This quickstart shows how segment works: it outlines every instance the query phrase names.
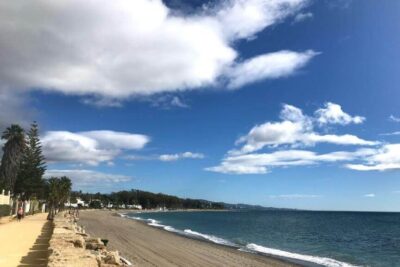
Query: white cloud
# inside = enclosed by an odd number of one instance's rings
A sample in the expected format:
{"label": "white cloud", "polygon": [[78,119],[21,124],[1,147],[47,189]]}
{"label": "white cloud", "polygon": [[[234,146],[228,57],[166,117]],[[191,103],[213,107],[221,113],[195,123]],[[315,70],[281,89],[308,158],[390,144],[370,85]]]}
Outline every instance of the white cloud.
{"label": "white cloud", "polygon": [[396,170],[400,170],[400,144],[387,144],[378,149],[377,149],[375,153],[364,158],[363,157],[364,164],[347,164],[346,167],[350,169],[361,171],[377,171]]}
{"label": "white cloud", "polygon": [[337,124],[346,125],[352,123],[356,124],[360,124],[364,122],[365,121],[365,117],[357,116],[352,116],[348,114],[343,111],[340,105],[333,103],[330,102],[326,103],[324,108],[320,108],[315,112],[317,121],[322,125],[329,124]]}
{"label": "white cloud", "polygon": [[[160,0],[119,0],[109,1],[105,0],[93,1],[63,0],[56,1],[44,0],[32,1],[16,0],[2,2],[0,12],[0,33],[2,37],[0,44],[0,57],[2,61],[0,68],[0,92],[42,90],[67,94],[88,96],[83,102],[103,106],[120,106],[119,100],[132,96],[196,89],[215,84],[220,78],[233,77],[235,85],[245,83],[236,72],[252,65],[258,65],[257,73],[253,72],[250,82],[264,78],[276,78],[289,75],[305,64],[312,56],[312,52],[299,53],[288,51],[283,58],[282,52],[267,54],[249,60],[242,64],[234,62],[239,54],[234,48],[234,41],[245,38],[252,38],[263,29],[277,23],[299,11],[308,2],[304,0],[238,0],[224,1],[213,8],[207,7],[203,12],[182,16],[172,11]],[[237,74],[230,77],[229,69]]]}
{"label": "white cloud", "polygon": [[262,166],[252,166],[236,164],[231,164],[224,162],[222,162],[219,166],[209,167],[205,168],[205,170],[219,173],[230,174],[264,174],[268,173],[268,169],[266,167]]}
{"label": "white cloud", "polygon": [[81,102],[85,104],[90,105],[97,107],[112,107],[116,108],[121,107],[123,106],[121,100],[112,98],[108,98],[100,97],[96,96],[98,97],[87,97],[82,99]]}
{"label": "white cloud", "polygon": [[350,161],[372,155],[377,152],[375,149],[360,149],[352,152],[340,151],[322,154],[318,154],[312,151],[302,150],[289,150],[277,151],[269,153],[258,153],[228,156],[223,159],[221,164],[217,166],[206,168],[206,170],[211,171],[229,174],[263,174],[269,172],[271,168],[282,167],[312,165],[322,163]]}
{"label": "white cloud", "polygon": [[[310,165],[324,163],[346,162],[350,163],[367,159],[382,160],[381,158],[376,159],[382,148],[360,148],[354,151],[337,151],[326,153],[317,153],[312,151],[297,149],[301,147],[313,146],[319,143],[328,143],[338,145],[373,146],[382,144],[376,141],[368,141],[351,134],[336,135],[334,134],[320,134],[314,130],[315,125],[336,124],[343,125],[351,123],[360,123],[365,119],[358,116],[353,117],[349,115],[342,110],[341,106],[333,103],[327,103],[324,108],[318,109],[313,117],[305,115],[301,109],[290,105],[284,104],[280,114],[281,121],[277,122],[266,122],[262,124],[254,126],[247,134],[239,138],[235,144],[241,147],[228,151],[227,155],[223,158],[220,164],[216,166],[205,168],[208,171],[233,174],[264,174],[270,172],[272,168],[294,166]],[[265,153],[254,153],[267,147],[269,149],[277,149],[276,151]],[[348,164],[346,168],[361,168],[356,165]]]}
{"label": "white cloud", "polygon": [[294,18],[293,22],[296,23],[311,19],[313,18],[313,14],[310,12],[306,12],[308,13],[298,13]]}
{"label": "white cloud", "polygon": [[228,73],[229,81],[228,87],[233,88],[238,88],[246,84],[248,84],[269,78],[270,79],[284,77],[292,74],[310,61],[317,53],[311,50],[303,52],[281,51],[257,56],[236,65],[231,68]]}
{"label": "white cloud", "polygon": [[106,130],[98,130],[96,131],[92,131],[80,132],[81,135],[97,140],[103,147],[123,149],[142,149],[151,139],[147,136],[139,134],[135,134],[123,132],[118,132]]}
{"label": "white cloud", "polygon": [[71,169],[63,170],[55,169],[51,169],[46,171],[45,178],[66,176],[70,178],[73,184],[73,190],[80,190],[84,189],[91,192],[104,191],[109,191],[119,184],[128,182],[133,179],[129,176],[116,174],[112,174],[90,170],[80,169]]}
{"label": "white cloud", "polygon": [[149,142],[150,138],[144,135],[110,131],[104,131],[91,131],[74,133],[66,131],[50,131],[45,133],[41,138],[44,155],[49,162],[68,162],[81,163],[93,165],[97,165],[101,162],[106,162],[111,161],[124,150],[136,150],[141,149]]}
{"label": "white cloud", "polygon": [[225,1],[222,8],[218,8],[216,18],[223,27],[222,31],[229,39],[233,39],[251,38],[258,32],[269,26],[279,22],[286,17],[293,14],[301,9],[309,1],[295,0],[233,0],[229,1]]}
{"label": "white cloud", "polygon": [[370,194],[365,194],[364,197],[372,198],[376,196],[374,193],[368,193]]}
{"label": "white cloud", "polygon": [[205,157],[204,154],[191,152],[187,151],[189,152],[177,153],[170,154],[152,155],[132,155],[134,154],[124,156],[123,158],[127,160],[158,160],[167,162],[168,161],[175,161],[183,159],[202,159]]}
{"label": "white cloud", "polygon": [[288,199],[299,199],[316,198],[321,198],[322,196],[323,195],[319,195],[301,194],[285,194],[281,195],[274,195],[268,196],[273,199],[275,198]]}
{"label": "white cloud", "polygon": [[174,96],[171,101],[171,105],[177,107],[183,108],[187,108],[190,107],[179,98],[180,97]]}
{"label": "white cloud", "polygon": [[164,154],[159,156],[158,159],[162,161],[174,161],[182,159],[200,159],[204,158],[204,155],[200,153],[186,152],[182,153],[172,154]]}
{"label": "white cloud", "polygon": [[147,98],[144,100],[150,102],[152,106],[157,107],[162,109],[181,108],[188,108],[190,107],[183,99],[178,96],[171,95],[167,94],[162,94],[164,95]]}
{"label": "white cloud", "polygon": [[[230,154],[240,154],[253,152],[264,148],[265,146],[276,147],[282,145],[301,146],[311,146],[317,143],[329,143],[341,145],[365,145],[369,146],[378,144],[377,142],[365,140],[350,134],[339,135],[327,134],[320,134],[314,131],[314,120],[319,122],[323,116],[326,120],[326,123],[334,123],[343,122],[344,118],[348,118],[342,114],[347,114],[342,111],[339,105],[331,103],[328,104],[326,109],[319,109],[316,113],[318,117],[314,118],[304,115],[301,109],[290,105],[284,105],[280,116],[282,121],[278,122],[267,122],[253,127],[247,135],[243,136],[236,141],[236,145],[243,144],[242,148],[230,151]],[[339,107],[341,113],[337,116],[330,112],[332,106]],[[352,120],[358,121],[357,117],[353,117]]]}
{"label": "white cloud", "polygon": [[13,92],[2,91],[0,85],[0,131],[1,133],[8,127],[12,124],[18,124],[24,127],[28,127],[33,120],[33,118],[36,112],[34,108],[26,108],[29,104],[29,97],[23,97],[21,93],[17,92],[13,93]]}
{"label": "white cloud", "polygon": [[381,134],[379,135],[385,136],[389,136],[400,135],[400,131],[394,131],[396,132],[386,133]]}
{"label": "white cloud", "polygon": [[394,122],[400,122],[400,117],[397,117],[393,115],[390,115],[389,120],[390,120]]}

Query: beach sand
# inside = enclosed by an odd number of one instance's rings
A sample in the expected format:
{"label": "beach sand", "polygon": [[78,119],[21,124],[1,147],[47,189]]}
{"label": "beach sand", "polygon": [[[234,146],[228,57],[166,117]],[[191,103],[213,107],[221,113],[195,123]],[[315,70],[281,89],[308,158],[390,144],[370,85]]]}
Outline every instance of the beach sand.
{"label": "beach sand", "polygon": [[20,222],[15,221],[3,224],[0,225],[0,266],[3,267],[28,266],[33,266],[38,267],[43,266],[47,266],[49,240],[52,233],[52,223],[46,220],[47,214],[36,214],[38,215],[28,216]]}
{"label": "beach sand", "polygon": [[146,225],[142,222],[120,217],[114,213],[107,211],[81,211],[79,224],[83,226],[90,235],[95,236],[109,240],[108,248],[112,250],[118,250],[124,257],[133,262],[135,266],[203,266],[229,266],[233,267],[258,266],[299,266],[293,264],[284,262],[277,259],[250,253],[243,252],[236,249],[206,242],[183,237],[169,232]]}

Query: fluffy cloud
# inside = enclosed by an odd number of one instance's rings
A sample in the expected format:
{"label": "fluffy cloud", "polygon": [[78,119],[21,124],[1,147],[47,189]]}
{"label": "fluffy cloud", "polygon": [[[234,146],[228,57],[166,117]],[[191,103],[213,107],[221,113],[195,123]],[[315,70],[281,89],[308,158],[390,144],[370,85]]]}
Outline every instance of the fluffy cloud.
{"label": "fluffy cloud", "polygon": [[[329,102],[322,108],[316,110],[313,116],[305,115],[301,109],[290,105],[284,105],[280,113],[280,122],[267,122],[253,127],[248,133],[237,140],[236,145],[241,147],[228,151],[227,155],[222,159],[221,164],[204,169],[208,171],[233,174],[264,174],[269,172],[272,168],[311,165],[323,163],[345,162],[347,168],[363,170],[377,168],[396,168],[400,162],[395,151],[400,149],[391,145],[383,145],[379,142],[365,140],[351,134],[336,135],[319,133],[314,129],[329,124],[335,124],[344,125],[352,123],[361,123],[366,119],[360,116],[352,116],[344,112],[340,105]],[[301,147],[313,146],[319,143],[328,143],[338,145],[376,146],[372,148],[360,148],[353,151],[337,151],[326,153],[317,153],[313,151],[297,149]],[[277,150],[266,153],[255,153],[265,148]],[[368,160],[366,165],[350,163]],[[329,126],[323,130],[330,130]],[[388,164],[383,166],[380,164]]]}
{"label": "fluffy cloud", "polygon": [[347,164],[346,167],[350,169],[361,171],[377,171],[396,170],[400,170],[400,144],[387,144],[378,149],[377,149],[375,153],[367,157],[363,158],[364,164]]}
{"label": "fluffy cloud", "polygon": [[360,149],[352,152],[340,151],[322,154],[318,154],[312,151],[302,150],[289,150],[277,151],[269,153],[256,153],[241,155],[228,156],[223,159],[221,164],[218,166],[206,168],[206,170],[211,171],[230,174],[263,174],[268,172],[272,168],[280,167],[312,165],[322,163],[351,161],[363,157],[372,155],[377,151],[374,149]]}
{"label": "fluffy cloud", "polygon": [[[329,102],[324,109],[317,110],[315,118],[304,115],[301,109],[290,105],[284,105],[280,116],[281,122],[267,122],[253,127],[247,135],[243,136],[236,141],[236,145],[243,144],[242,148],[230,151],[231,154],[240,154],[253,152],[261,149],[266,146],[275,147],[282,145],[300,146],[311,146],[317,143],[329,143],[341,145],[376,145],[378,142],[368,141],[360,138],[354,135],[348,134],[341,135],[325,134],[320,134],[314,131],[314,125],[316,120],[319,124],[324,117],[324,123],[336,123],[343,124],[343,120],[349,120],[348,115],[342,111],[340,106]],[[358,121],[359,116],[349,118],[354,121]],[[332,112],[332,107],[340,112]]]}
{"label": "fluffy cloud", "polygon": [[231,40],[246,38],[250,38],[260,31],[267,27],[279,22],[286,17],[293,14],[301,9],[307,2],[302,0],[232,0],[230,1],[224,1],[222,6],[216,8],[216,19],[223,28],[221,29],[226,37]]}
{"label": "fluffy cloud", "polygon": [[204,155],[200,153],[184,152],[185,153],[173,154],[165,154],[158,156],[159,160],[164,161],[175,161],[181,159],[200,159],[204,158]]}
{"label": "fluffy cloud", "polygon": [[205,157],[204,154],[191,152],[187,152],[170,154],[152,155],[142,156],[144,155],[128,155],[124,156],[124,159],[131,160],[157,160],[166,162],[171,161],[175,161],[183,159],[202,159]]}
{"label": "fluffy cloud", "polygon": [[389,118],[390,121],[396,122],[400,122],[400,117],[397,117],[393,115],[390,115]]}
{"label": "fluffy cloud", "polygon": [[41,138],[44,155],[49,162],[66,162],[83,163],[92,165],[96,165],[102,162],[107,162],[112,160],[124,150],[137,150],[142,148],[149,142],[150,138],[144,135],[110,131],[91,131],[74,133],[66,131],[54,131],[46,132],[44,136]]}
{"label": "fluffy cloud", "polygon": [[296,23],[311,19],[313,18],[313,14],[310,12],[306,12],[308,13],[300,13],[295,16],[293,22]]}
{"label": "fluffy cloud", "polygon": [[[214,84],[223,78],[232,78],[231,86],[235,86],[265,78],[276,78],[289,75],[305,64],[315,53],[311,51],[302,52],[284,51],[259,56],[240,63],[235,62],[239,52],[234,50],[234,42],[244,38],[253,38],[258,32],[296,13],[306,4],[307,0],[235,0],[225,1],[213,7],[205,7],[203,11],[196,14],[180,15],[172,11],[160,0],[135,0],[93,1],[63,0],[55,1],[45,0],[31,1],[15,0],[2,2],[0,10],[0,33],[2,37],[0,44],[0,55],[2,62],[0,69],[0,91],[24,91],[32,89],[60,92],[67,94],[92,96],[95,98],[85,98],[84,102],[99,105],[119,105],[118,99],[123,99],[136,95],[149,95],[164,92],[175,92],[179,90],[194,89]],[[238,73],[242,70],[250,71],[251,79],[247,80]]]}
{"label": "fluffy cloud", "polygon": [[104,147],[110,148],[125,149],[140,149],[144,147],[150,140],[148,136],[143,135],[139,134],[135,134],[122,132],[118,132],[106,130],[99,130],[97,131],[92,131],[80,132],[81,135],[91,138],[97,141]]}
{"label": "fluffy cloud", "polygon": [[73,184],[74,189],[82,190],[83,189],[87,190],[91,192],[104,191],[108,191],[114,189],[119,184],[127,182],[131,180],[132,178],[128,176],[122,175],[105,173],[91,170],[79,169],[73,169],[63,170],[53,169],[51,170],[47,170],[45,174],[45,178],[55,177],[66,176],[70,178]]}
{"label": "fluffy cloud", "polygon": [[228,87],[233,88],[238,88],[244,85],[269,78],[278,78],[287,76],[293,74],[294,71],[304,66],[312,58],[318,53],[310,50],[301,53],[290,51],[281,51],[258,56],[245,61],[231,68],[228,73],[229,81]]}
{"label": "fluffy cloud", "polygon": [[340,105],[329,102],[327,103],[326,103],[324,108],[322,108],[318,109],[315,113],[317,118],[317,120],[321,125],[330,124],[337,124],[346,125],[352,123],[356,124],[360,124],[364,122],[365,121],[365,117],[358,116],[354,116],[354,117],[348,114],[343,111]]}
{"label": "fluffy cloud", "polygon": [[376,196],[374,193],[368,193],[370,194],[365,194],[364,197],[372,198]]}

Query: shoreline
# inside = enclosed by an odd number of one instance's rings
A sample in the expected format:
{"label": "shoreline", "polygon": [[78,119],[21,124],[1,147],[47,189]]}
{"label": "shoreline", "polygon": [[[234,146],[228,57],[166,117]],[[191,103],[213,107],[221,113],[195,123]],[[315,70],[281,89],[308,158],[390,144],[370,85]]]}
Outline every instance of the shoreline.
{"label": "shoreline", "polygon": [[[321,267],[321,265],[315,264],[311,262],[307,262],[275,255],[269,254],[264,253],[257,251],[246,250],[242,248],[237,244],[231,243],[220,243],[214,242],[205,238],[197,237],[193,235],[192,236],[188,235],[184,235],[178,232],[166,230],[164,227],[164,225],[156,226],[158,225],[153,225],[149,224],[147,220],[139,219],[135,219],[127,217],[121,216],[122,214],[117,213],[112,216],[119,216],[125,219],[132,220],[141,224],[146,227],[149,227],[156,230],[172,234],[173,235],[186,238],[192,240],[202,242],[208,245],[219,246],[241,252],[253,254],[270,259],[281,261],[282,263],[293,264],[300,267]],[[148,211],[148,213],[152,213],[154,211]],[[180,212],[182,211],[174,210],[176,212]],[[189,211],[188,209],[183,211]],[[198,211],[197,209],[192,211]],[[142,212],[138,212],[139,214]],[[170,226],[165,226],[166,227]]]}
{"label": "shoreline", "polygon": [[115,212],[109,211],[82,211],[81,214],[79,224],[85,227],[88,233],[108,239],[111,248],[119,250],[121,254],[137,266],[239,266],[274,266],[278,267],[295,266],[303,266],[303,264],[297,263],[280,258],[263,254],[242,251],[235,247],[218,244],[208,241],[195,238],[191,238],[170,232],[158,227],[153,227],[137,220],[122,217]]}
{"label": "shoreline", "polygon": [[[245,245],[236,243],[217,236],[205,234],[187,229],[183,230],[177,229],[169,225],[165,225],[161,222],[151,218],[141,218],[140,216],[136,216],[145,213],[159,213],[151,211],[142,212],[138,211],[133,213],[134,216],[127,216],[127,214],[132,212],[118,213],[115,215],[141,223],[147,227],[151,227],[174,235],[215,245],[226,247],[242,252],[260,255],[260,256],[275,259],[298,266],[317,267],[325,266],[340,267],[356,267],[349,263],[336,260],[332,258],[295,253],[263,246],[253,243],[248,243]],[[170,212],[181,212],[176,210]]]}

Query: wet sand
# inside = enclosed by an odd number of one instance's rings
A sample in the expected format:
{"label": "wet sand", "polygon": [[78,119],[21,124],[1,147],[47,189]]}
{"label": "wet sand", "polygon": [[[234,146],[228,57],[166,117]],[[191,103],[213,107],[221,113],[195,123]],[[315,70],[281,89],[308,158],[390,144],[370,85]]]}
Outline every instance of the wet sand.
{"label": "wet sand", "polygon": [[79,224],[83,226],[90,235],[95,236],[109,240],[108,248],[114,250],[118,250],[123,256],[129,260],[136,266],[222,266],[242,267],[247,266],[272,266],[276,267],[299,266],[279,260],[264,256],[240,251],[236,249],[203,241],[187,238],[159,229],[149,226],[141,222],[117,216],[111,211],[81,211]]}

